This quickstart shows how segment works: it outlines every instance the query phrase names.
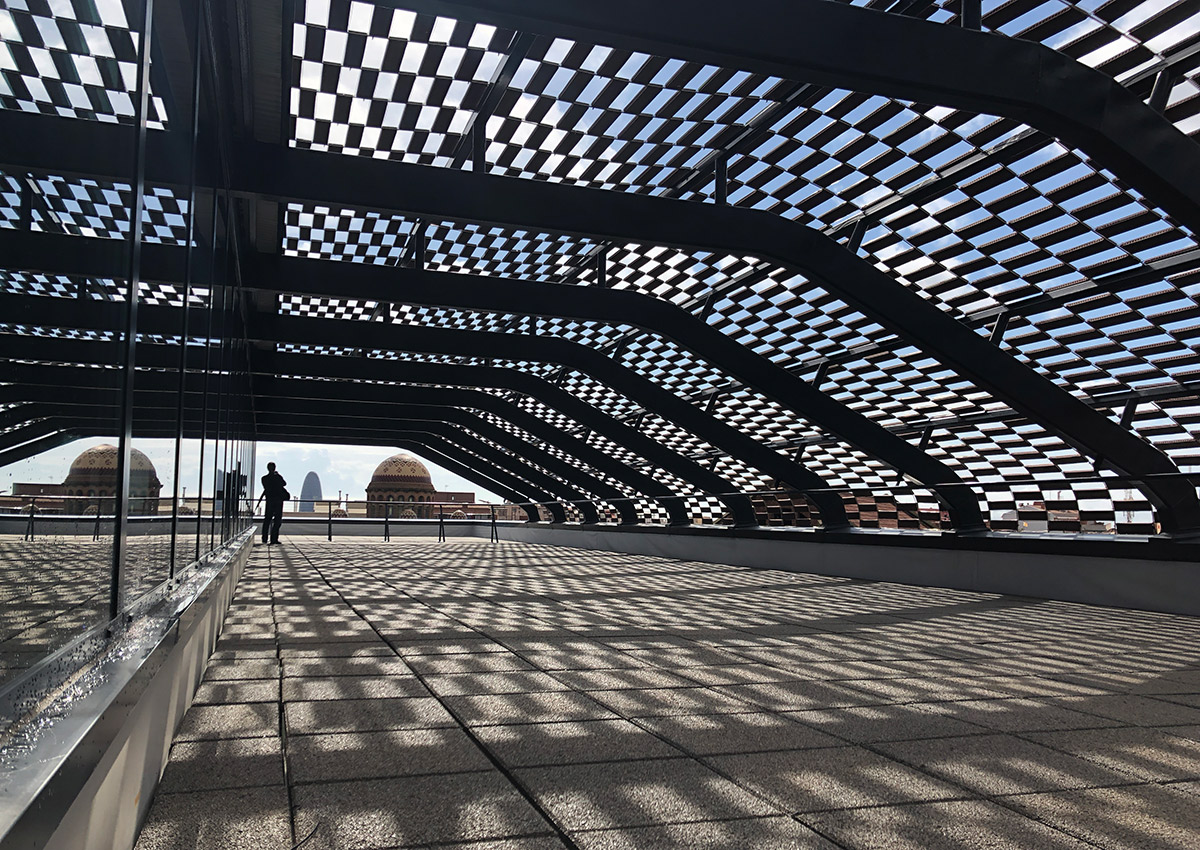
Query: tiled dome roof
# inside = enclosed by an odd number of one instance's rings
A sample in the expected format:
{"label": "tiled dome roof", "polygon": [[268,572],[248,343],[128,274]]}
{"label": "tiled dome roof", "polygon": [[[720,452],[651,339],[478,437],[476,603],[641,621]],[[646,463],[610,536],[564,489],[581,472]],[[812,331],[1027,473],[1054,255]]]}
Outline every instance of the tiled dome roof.
{"label": "tiled dome roof", "polygon": [[[118,461],[118,448],[109,444],[101,444],[86,450],[77,456],[70,466],[71,473],[99,470],[116,470]],[[131,448],[130,469],[156,473],[155,467],[147,456],[137,448]]]}
{"label": "tiled dome roof", "polygon": [[371,484],[411,485],[427,485],[432,487],[431,477],[429,471],[419,460],[405,453],[399,453],[385,460],[376,467],[371,480]]}

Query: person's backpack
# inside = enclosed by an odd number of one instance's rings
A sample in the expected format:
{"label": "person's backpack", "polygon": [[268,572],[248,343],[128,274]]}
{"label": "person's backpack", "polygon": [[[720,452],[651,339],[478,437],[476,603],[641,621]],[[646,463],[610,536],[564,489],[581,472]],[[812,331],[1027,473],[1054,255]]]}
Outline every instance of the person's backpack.
{"label": "person's backpack", "polygon": [[288,501],[292,498],[286,488],[282,488],[281,497],[283,501]]}

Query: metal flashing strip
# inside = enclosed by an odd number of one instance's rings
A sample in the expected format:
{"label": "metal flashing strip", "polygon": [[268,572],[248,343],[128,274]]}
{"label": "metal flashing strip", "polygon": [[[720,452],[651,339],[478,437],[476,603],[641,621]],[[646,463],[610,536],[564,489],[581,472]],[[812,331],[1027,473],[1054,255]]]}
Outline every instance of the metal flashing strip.
{"label": "metal flashing strip", "polygon": [[[68,646],[6,687],[0,697],[4,711],[23,710],[4,737],[0,753],[0,849],[43,847],[121,734],[129,717],[175,647],[188,636],[188,612],[210,600],[222,585],[220,580],[248,549],[254,529],[250,528],[182,573],[174,583],[168,582],[147,594],[120,615],[133,618],[108,638],[103,633],[111,624],[78,639],[73,647],[101,650],[70,676],[53,663],[56,658],[74,657]],[[39,685],[50,685],[55,691],[35,700]]]}

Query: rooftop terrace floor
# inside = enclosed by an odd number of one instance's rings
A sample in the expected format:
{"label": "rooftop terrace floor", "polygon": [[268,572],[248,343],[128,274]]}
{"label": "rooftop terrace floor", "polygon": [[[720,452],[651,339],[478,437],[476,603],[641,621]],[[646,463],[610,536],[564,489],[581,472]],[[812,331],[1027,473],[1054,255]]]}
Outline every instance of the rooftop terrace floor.
{"label": "rooftop terrace floor", "polygon": [[1055,602],[533,545],[472,540],[325,543],[305,539],[253,550],[207,676],[180,730],[138,848],[382,848],[447,845],[512,850],[563,848],[1200,848],[1200,619]]}

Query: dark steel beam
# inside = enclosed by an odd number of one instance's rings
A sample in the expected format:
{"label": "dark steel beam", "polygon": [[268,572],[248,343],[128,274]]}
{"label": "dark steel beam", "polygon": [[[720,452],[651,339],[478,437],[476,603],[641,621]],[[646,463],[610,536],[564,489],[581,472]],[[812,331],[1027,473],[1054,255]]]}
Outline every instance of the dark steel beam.
{"label": "dark steel beam", "polygon": [[[256,396],[262,413],[310,414],[325,411],[330,401],[340,402],[339,414],[348,418],[381,415],[380,407],[397,420],[435,420],[455,423],[508,449],[514,456],[528,458],[579,488],[587,489],[616,506],[625,525],[639,522],[631,500],[621,491],[590,474],[470,412],[470,408],[486,410],[618,478],[628,478],[636,484],[648,483],[667,505],[679,506],[679,499],[652,480],[577,439],[567,437],[543,421],[496,396],[477,391],[419,386],[388,387],[328,381],[270,379],[262,380]],[[0,388],[0,397],[64,407],[64,391],[71,409],[87,405],[113,406],[118,400],[112,381],[117,371],[108,369],[109,381],[94,369],[63,366],[13,364],[8,377],[16,384]],[[162,372],[143,372],[136,397],[138,419],[152,418],[149,409],[182,410],[188,397],[198,412],[203,395],[203,375],[188,373],[182,392],[172,392],[174,379]],[[24,406],[4,414],[24,422],[28,415]],[[186,420],[194,432],[195,416]]]}
{"label": "dark steel beam", "polygon": [[[434,169],[292,150],[269,157],[242,157],[243,185],[257,184],[264,194],[293,185],[305,185],[324,201],[371,208],[387,207],[386,198],[405,198],[406,207],[423,215],[458,217],[556,231],[562,230],[692,248],[764,256],[806,273],[857,308],[930,353],[1082,451],[1133,476],[1166,473],[1178,470],[1165,454],[1110,421],[1089,411],[1087,406],[940,311],[936,307],[818,233],[770,215],[742,210]],[[1193,489],[1161,478],[1146,491],[1159,510],[1164,528],[1184,535],[1200,529],[1200,504]],[[960,524],[972,525],[962,512],[976,504],[963,485],[914,474],[955,506]],[[934,461],[920,452],[924,466]]]}
{"label": "dark steel beam", "polygon": [[[734,16],[715,4],[698,5],[680,0],[658,3],[650,13],[639,0],[617,0],[601,5],[539,0],[417,0],[420,8],[480,18],[519,30],[576,38],[814,83],[1006,116],[1027,123],[1075,146],[1134,185],[1192,229],[1200,231],[1200,172],[1194,143],[1113,79],[1041,44],[818,0],[797,0],[784,9],[769,0],[750,0],[751,7]],[[38,169],[44,166],[100,176],[115,173],[97,160],[117,148],[122,128],[112,125],[75,126],[82,122],[57,120],[77,138],[97,139],[93,150],[66,150],[73,142],[46,131],[30,137],[7,131],[5,164]],[[170,153],[151,157],[147,176],[160,182],[184,183]],[[53,150],[38,151],[42,137],[51,139]]]}
{"label": "dark steel beam", "polygon": [[[335,291],[346,297],[380,299],[386,294],[409,303],[546,316],[561,316],[581,320],[633,325],[676,342],[791,411],[939,492],[956,513],[957,523],[975,530],[982,525],[976,497],[960,482],[954,472],[862,414],[856,412],[671,303],[627,290],[556,286],[513,279],[496,280],[471,276],[377,267],[364,264],[330,264],[279,257],[259,257],[249,279],[263,287],[265,281],[277,281],[293,292],[327,295]],[[822,488],[808,472],[809,482],[797,490]],[[836,510],[827,498],[818,508]]]}
{"label": "dark steel beam", "polygon": [[[359,345],[382,350],[403,350],[488,357],[500,350],[513,359],[559,363],[588,374],[703,439],[773,476],[789,482],[799,490],[824,488],[824,483],[809,471],[730,426],[696,408],[642,376],[580,344],[552,338],[407,326],[341,322],[288,316],[259,317],[250,330],[252,337],[270,342],[304,338],[326,345],[344,345],[349,340],[357,340]],[[748,524],[750,517],[745,515],[738,499],[731,499],[737,523]]]}
{"label": "dark steel beam", "polygon": [[[431,446],[440,459],[444,454],[450,461],[442,466],[469,480],[473,480],[514,503],[525,505],[537,503],[521,493],[526,490],[537,489],[511,474],[492,468],[489,461],[471,453],[442,435],[417,431],[402,437]],[[0,458],[12,453],[12,462],[82,436],[111,434],[111,425],[108,421],[57,409],[52,405],[44,406],[47,419],[22,429],[24,437],[33,441],[11,448],[6,435],[0,435]],[[269,437],[294,441],[337,442],[336,429],[327,424],[315,430],[289,424],[286,429],[271,432]],[[169,412],[158,420],[143,420],[138,423],[140,437],[167,437],[173,431]],[[544,502],[557,522],[567,521],[562,507],[548,498]],[[398,445],[395,439],[379,440],[380,445]],[[30,454],[22,454],[28,447],[44,443]],[[532,520],[537,518],[527,510]],[[61,437],[61,442],[52,442]]]}
{"label": "dark steel beam", "polygon": [[[353,349],[368,347],[390,350],[408,350],[489,358],[502,349],[510,356],[533,361],[559,362],[584,371],[705,440],[799,490],[820,490],[812,499],[822,510],[831,499],[820,479],[801,466],[683,400],[618,363],[579,344],[556,339],[360,322],[345,322],[286,316],[259,316],[247,328],[250,340],[280,344],[303,338],[315,344],[343,345]],[[54,304],[52,299],[0,295],[0,311],[7,310],[24,324],[100,328],[111,305]],[[737,525],[751,524],[754,509],[743,496],[731,496],[723,489],[715,493],[730,509]],[[173,327],[173,308],[146,306],[147,332],[170,332]],[[826,522],[827,527],[837,528],[837,524]]]}
{"label": "dark steel beam", "polygon": [[0,466],[10,465],[53,449],[77,439],[79,435],[64,429],[60,424],[52,420],[44,420],[23,425],[0,435]]}
{"label": "dark steel beam", "polygon": [[[386,300],[382,295],[399,296],[406,303],[570,318],[615,324],[632,324],[672,340],[733,375],[796,414],[815,423],[942,493],[964,527],[976,529],[982,524],[975,497],[958,483],[955,473],[865,417],[828,397],[807,383],[668,302],[625,290],[555,286],[510,279],[495,281],[487,278],[353,264],[330,264],[260,256],[248,278],[253,286],[265,286],[264,281],[286,281],[290,292],[325,294],[336,291],[342,296]],[[824,497],[815,503],[834,528],[844,521],[840,501]],[[803,474],[805,483],[796,489],[819,490],[825,486],[820,478],[796,463],[784,480]],[[509,346],[513,335],[498,337],[498,345]],[[656,405],[656,413],[668,410]]]}
{"label": "dark steel beam", "polygon": [[[447,439],[470,440],[467,447],[493,464],[552,492],[559,492],[578,505],[588,523],[600,520],[588,497],[575,486],[584,486],[618,507],[624,523],[635,524],[639,521],[629,499],[617,489],[466,410],[442,406],[394,403],[384,398],[356,402],[353,394],[335,392],[342,387],[332,382],[285,381],[262,395],[258,419],[270,426],[294,418],[319,419],[333,433],[351,434],[358,419],[367,419],[380,428],[385,413],[389,423],[421,423]],[[47,382],[40,392],[28,384],[18,394],[28,399],[37,399],[41,404],[27,406],[36,413],[49,410],[60,416],[69,416],[84,402],[109,403],[113,391],[88,387],[88,382],[96,380],[95,370],[68,367],[18,366],[14,379],[38,378]],[[139,394],[136,411],[139,424],[158,424],[165,427],[173,410],[167,396],[175,378],[164,373],[149,373],[142,376],[146,390]],[[448,423],[456,424],[478,436],[460,435],[444,430]],[[528,460],[566,479],[565,484],[536,469]],[[482,442],[481,437],[504,448],[508,454],[499,453]],[[327,394],[322,397],[303,385],[324,386]],[[199,376],[193,376],[192,390],[199,398]],[[63,390],[79,386],[67,395],[70,401],[63,401]],[[332,407],[330,400],[344,402]],[[160,410],[145,406],[159,404]],[[416,391],[434,388],[408,388]]]}
{"label": "dark steel beam", "polygon": [[[520,441],[507,432],[465,411],[454,409],[443,409],[456,421],[506,448],[509,454],[499,452],[477,437],[458,431],[446,431],[447,422],[434,416],[440,408],[412,405],[388,405],[388,409],[451,441],[485,459],[495,473],[504,469],[509,486],[522,479],[532,483],[525,486],[540,488],[533,494],[546,501],[560,499],[555,490],[578,505],[588,522],[599,522],[599,517],[587,496],[571,485],[558,481],[527,463],[523,456],[565,472],[568,478],[583,479],[599,487],[605,500],[616,502],[626,498],[619,491],[603,483]],[[303,399],[265,397],[269,405],[258,412],[257,420],[267,425],[277,425],[301,418],[320,423],[329,433],[346,435],[353,430],[353,419],[371,417],[377,429],[395,427],[405,419],[381,420],[377,411],[354,410],[349,404],[333,415],[327,402],[306,404]],[[59,391],[58,399],[47,399],[45,393],[26,391],[23,395],[47,400],[26,406],[34,413],[67,419],[79,415],[75,399],[80,393],[86,400],[91,394],[86,389],[89,377],[95,382],[95,371],[73,367],[19,366],[15,378],[40,378]],[[166,406],[157,409],[140,406],[136,408],[138,426],[169,428],[174,410]],[[150,373],[142,376],[148,391],[168,391],[173,386],[174,376],[164,373]],[[61,390],[81,386],[64,400]],[[622,518],[636,523],[637,517],[625,510]],[[234,433],[232,423],[227,422],[221,433]],[[194,376],[193,392],[202,376]],[[287,382],[293,390],[301,382]],[[380,403],[372,402],[368,406],[376,409]],[[209,430],[202,423],[200,433]],[[195,417],[188,420],[194,428]]]}
{"label": "dark steel beam", "polygon": [[[454,465],[444,465],[451,471],[459,472],[467,468],[481,470],[498,485],[493,491],[519,504],[534,504],[543,506],[551,513],[554,522],[568,522],[564,504],[575,504],[584,514],[584,523],[591,524],[599,521],[598,515],[584,508],[590,507],[590,501],[585,499],[559,499],[525,479],[493,465],[486,456],[465,445],[461,434],[445,435],[433,424],[412,423],[412,427],[393,426],[385,430],[369,428],[347,430],[340,443],[402,445],[405,440],[414,441],[456,460]],[[287,442],[340,442],[331,435],[328,423],[282,422],[267,429],[271,440]],[[488,447],[484,446],[483,451],[490,454]],[[420,452],[428,457],[429,451]]]}
{"label": "dark steel beam", "polygon": [[[318,388],[316,382],[292,380],[270,386],[258,398],[263,402],[258,411],[265,425],[277,421],[274,416],[320,416],[324,418],[334,412],[344,419],[346,428],[359,427],[359,420],[376,423],[386,420],[399,423],[429,423],[454,425],[503,449],[512,455],[502,464],[511,468],[511,461],[519,459],[522,468],[546,470],[545,481],[555,481],[554,475],[580,494],[571,497],[586,512],[590,493],[619,507],[623,524],[637,524],[638,518],[629,498],[610,484],[504,429],[465,408],[431,403],[407,403],[402,399],[366,398],[353,392],[354,387]],[[361,387],[363,390],[392,388]],[[561,491],[562,483],[556,481],[556,487]]]}
{"label": "dark steel beam", "polygon": [[[91,274],[98,277],[119,277],[119,241],[38,233],[0,232],[0,257],[5,257],[8,268],[68,275]],[[974,329],[990,327],[1001,314],[1012,318],[1035,314],[1056,306],[1066,306],[1094,294],[1117,293],[1200,268],[1200,251],[1189,251],[1124,269],[960,317],[960,322]],[[184,271],[184,248],[151,243],[143,245],[143,266],[146,278],[166,282],[182,282]],[[908,344],[906,340],[895,338],[851,347],[839,353],[805,360],[793,374],[822,366],[854,361]],[[305,288],[310,293],[353,297],[332,278],[354,278],[356,263],[336,266],[337,276],[327,262],[287,257],[290,266],[310,264],[329,271],[326,289],[318,282]],[[726,296],[762,280],[765,275],[757,274],[721,285],[702,297],[680,307],[704,320],[703,306],[715,294]],[[271,293],[286,291],[287,281],[272,282],[269,271],[248,282],[248,289]],[[507,286],[507,279],[472,276],[476,279],[491,280]],[[322,279],[316,268],[301,277]],[[447,285],[461,281],[462,274],[446,278]],[[267,258],[259,269],[275,262]],[[732,389],[741,384],[728,384],[721,389]],[[434,276],[446,273],[426,272]],[[611,345],[620,345],[624,337]],[[808,381],[816,387],[815,378]]]}
{"label": "dark steel beam", "polygon": [[[556,386],[532,374],[503,368],[369,358],[363,359],[323,355],[259,353],[255,366],[266,374],[303,374],[311,377],[400,382],[507,390],[532,398],[701,491],[713,494],[734,494],[735,486]],[[478,394],[460,402],[496,414],[637,489],[662,504],[669,514],[669,525],[678,526],[691,524],[682,496],[645,474],[623,464],[580,440],[563,434],[550,435],[543,421],[493,394]],[[749,508],[743,497],[725,495],[724,500],[734,516],[744,518]],[[388,386],[405,394],[422,387]]]}
{"label": "dark steel beam", "polygon": [[[489,475],[514,489],[533,495],[551,511],[559,522],[567,522],[563,507],[565,503],[572,503],[583,513],[585,525],[600,523],[599,514],[588,496],[566,482],[561,481],[538,469],[517,455],[501,449],[465,430],[449,423],[431,418],[423,420],[392,420],[382,417],[372,419],[362,416],[351,418],[334,414],[259,411],[259,424],[265,429],[276,428],[297,434],[314,433],[341,433],[346,441],[353,444],[355,432],[408,437],[418,434],[437,437],[447,445],[484,462]],[[355,424],[361,420],[363,426],[360,430]]]}
{"label": "dark steel beam", "polygon": [[470,151],[473,155],[472,168],[478,172],[486,171],[486,124],[508,88],[521,63],[527,56],[535,41],[535,35],[517,32],[508,47],[505,58],[482,95],[451,154],[452,168],[462,168],[466,162]]}
{"label": "dark steel beam", "polygon": [[539,498],[532,499],[525,497],[524,502],[536,502],[543,505],[551,514],[556,523],[567,523],[565,511],[557,498],[525,480],[520,479],[494,466],[485,454],[480,454],[461,444],[459,440],[449,440],[444,435],[417,428],[415,429],[397,429],[393,432],[396,440],[415,440],[458,462],[461,467],[475,467],[487,470],[488,475],[516,492],[524,492]]}
{"label": "dark steel beam", "polygon": [[[486,476],[475,467],[463,463],[439,450],[428,442],[417,439],[399,439],[391,443],[400,448],[405,448],[414,451],[447,470],[486,489],[519,506],[524,510],[529,522],[540,522],[540,517],[536,509],[526,496],[510,489],[500,482]],[[324,441],[319,438],[312,438],[316,441]]]}
{"label": "dark steel beam", "polygon": [[[252,361],[251,372],[260,375],[303,375],[313,378],[383,381],[508,390],[534,399],[693,486],[698,492],[735,493],[735,486],[550,383],[528,373],[499,368],[323,355],[309,355],[258,351]],[[550,438],[547,424],[498,396],[480,393],[474,395],[472,405],[493,413],[566,450],[662,504],[668,510],[671,525],[686,525],[692,522],[682,502],[683,497],[649,476],[570,436]],[[91,340],[0,335],[0,354],[57,363],[94,363],[105,354],[101,344]],[[95,389],[96,370],[79,373],[43,373],[42,384],[29,386],[52,394],[54,385],[75,387],[72,398],[78,403],[100,403],[95,393],[111,393]],[[138,364],[151,368],[170,368],[174,355],[170,346],[141,342],[137,350]],[[194,347],[190,351],[189,369],[203,369],[203,349]],[[14,380],[33,381],[38,372],[24,372],[14,376]],[[189,377],[197,399],[202,391],[198,375]],[[21,397],[9,388],[0,387],[0,399]],[[414,387],[400,386],[400,391],[412,391]]]}
{"label": "dark steel beam", "polygon": [[[1147,475],[1146,493],[1158,509],[1163,528],[1178,534],[1200,533],[1200,504],[1193,487],[1180,485],[1175,478],[1149,478],[1179,471],[1164,453],[1094,411],[1014,357],[996,347],[922,297],[820,233],[797,223],[758,211],[445,170],[385,163],[383,169],[367,158],[338,157],[352,162],[348,168],[337,165],[338,179],[319,175],[316,159],[303,175],[309,187],[352,207],[367,197],[404,197],[407,207],[419,207],[422,215],[474,220],[553,232],[585,233],[592,236],[762,257],[800,271],[866,315],[933,356],[1088,455],[1102,460],[1135,477]],[[976,502],[950,470],[910,445],[897,451],[918,455],[910,464],[898,464],[854,438],[854,417],[847,417],[830,431],[935,488],[961,512]],[[926,475],[916,475],[912,470],[932,467]]]}
{"label": "dark steel beam", "polygon": [[559,448],[573,458],[637,488],[644,483],[656,483],[581,441],[568,436],[539,418],[496,396],[474,390],[418,386],[392,387],[343,382],[272,379],[260,382],[257,397],[265,403],[264,410],[290,409],[289,404],[299,399],[335,400],[365,406],[382,406],[398,418],[416,420],[434,416],[442,421],[452,422],[526,457],[561,478],[614,504],[620,513],[624,524],[637,524],[638,518],[630,498],[610,484],[533,444],[519,440],[516,436],[471,412],[472,408],[486,411],[535,437]]}

